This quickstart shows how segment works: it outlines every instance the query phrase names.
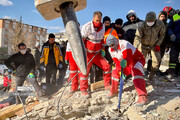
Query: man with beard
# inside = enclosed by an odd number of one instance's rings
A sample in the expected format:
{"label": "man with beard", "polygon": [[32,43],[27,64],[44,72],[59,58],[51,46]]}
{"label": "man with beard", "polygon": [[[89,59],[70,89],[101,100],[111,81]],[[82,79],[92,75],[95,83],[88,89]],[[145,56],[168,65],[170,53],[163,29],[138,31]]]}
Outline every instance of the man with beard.
{"label": "man with beard", "polygon": [[124,23],[123,28],[123,29],[125,32],[124,39],[128,41],[132,44],[134,43],[135,33],[137,28],[139,28],[139,27],[142,22],[143,21],[139,19],[136,14],[134,10],[130,10],[127,15],[126,17],[128,21]]}

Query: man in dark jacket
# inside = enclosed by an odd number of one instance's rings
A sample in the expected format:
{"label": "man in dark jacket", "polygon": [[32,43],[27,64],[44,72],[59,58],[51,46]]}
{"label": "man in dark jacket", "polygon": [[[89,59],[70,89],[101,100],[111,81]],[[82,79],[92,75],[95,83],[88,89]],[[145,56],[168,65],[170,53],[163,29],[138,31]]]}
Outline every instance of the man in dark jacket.
{"label": "man in dark jacket", "polygon": [[170,73],[168,77],[169,78],[171,79],[174,78],[175,73],[175,69],[176,67],[179,63],[179,59],[178,59],[180,51],[180,11],[179,13],[174,15],[170,21],[168,27],[168,33],[170,37],[170,39],[172,43],[170,54],[170,60],[169,67]]}
{"label": "man in dark jacket", "polygon": [[[163,57],[165,53],[165,52],[169,51],[170,46],[171,44],[170,39],[168,33],[167,26],[168,28],[167,18],[168,20],[167,12],[163,11],[161,11],[158,16],[158,20],[161,20],[164,24],[166,29],[165,36],[160,46],[161,50],[160,48],[161,60],[159,66],[159,68]],[[157,75],[163,75],[163,74],[159,69],[157,72]]]}
{"label": "man in dark jacket", "polygon": [[126,17],[128,21],[124,23],[123,28],[123,29],[125,32],[124,39],[128,41],[132,44],[133,44],[135,36],[136,29],[139,27],[142,22],[143,21],[139,19],[136,14],[134,10],[130,10],[127,15]]}
{"label": "man in dark jacket", "polygon": [[[45,96],[44,95],[44,94],[41,89],[38,83],[35,78],[34,74],[35,66],[35,62],[33,56],[33,55],[28,52],[26,52],[26,45],[24,43],[20,43],[18,46],[19,50],[19,52],[13,55],[5,61],[5,65],[10,69],[14,71],[15,69],[16,71],[15,81],[16,83],[16,89],[17,91],[17,86],[22,86],[25,80],[26,80],[31,83],[34,87],[39,97]],[[17,96],[16,97],[16,103],[19,103],[20,102]]]}

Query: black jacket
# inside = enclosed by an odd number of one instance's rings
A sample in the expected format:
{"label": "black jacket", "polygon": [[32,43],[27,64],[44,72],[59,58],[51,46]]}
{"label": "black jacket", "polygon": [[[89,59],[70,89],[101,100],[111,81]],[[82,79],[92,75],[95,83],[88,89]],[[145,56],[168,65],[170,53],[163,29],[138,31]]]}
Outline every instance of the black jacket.
{"label": "black jacket", "polygon": [[135,36],[136,30],[140,25],[143,21],[138,18],[137,18],[135,22],[133,22],[133,23],[128,20],[128,21],[124,23],[123,28],[123,29],[125,32],[124,39],[125,39],[131,43],[132,44],[133,44]]}
{"label": "black jacket", "polygon": [[35,67],[35,61],[32,54],[31,54],[27,52],[24,55],[19,52],[20,53],[17,53],[8,58],[5,62],[5,65],[10,69],[14,71],[15,69],[16,71],[16,76],[27,76],[30,72],[34,73]]}

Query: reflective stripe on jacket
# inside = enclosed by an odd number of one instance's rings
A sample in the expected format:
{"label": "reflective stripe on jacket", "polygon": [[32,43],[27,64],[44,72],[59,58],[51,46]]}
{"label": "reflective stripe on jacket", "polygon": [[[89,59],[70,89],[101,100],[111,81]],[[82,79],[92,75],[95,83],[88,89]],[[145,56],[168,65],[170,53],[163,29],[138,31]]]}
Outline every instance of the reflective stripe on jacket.
{"label": "reflective stripe on jacket", "polygon": [[[63,62],[63,58],[60,47],[59,43],[55,42],[53,46],[53,48],[55,59],[56,65],[57,67],[60,61]],[[45,42],[47,43],[44,43],[43,48],[41,54],[40,63],[43,63],[44,61],[44,65],[45,67],[48,63],[49,49],[49,42]]]}

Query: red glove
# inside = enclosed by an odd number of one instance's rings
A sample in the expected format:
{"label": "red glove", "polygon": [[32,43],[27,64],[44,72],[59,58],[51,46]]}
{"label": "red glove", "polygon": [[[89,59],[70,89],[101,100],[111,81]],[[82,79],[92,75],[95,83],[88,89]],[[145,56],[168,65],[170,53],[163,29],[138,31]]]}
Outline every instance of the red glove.
{"label": "red glove", "polygon": [[155,51],[158,52],[160,51],[160,46],[156,45],[155,47]]}

